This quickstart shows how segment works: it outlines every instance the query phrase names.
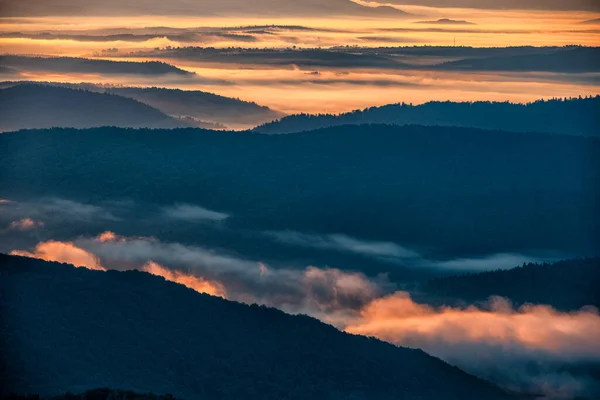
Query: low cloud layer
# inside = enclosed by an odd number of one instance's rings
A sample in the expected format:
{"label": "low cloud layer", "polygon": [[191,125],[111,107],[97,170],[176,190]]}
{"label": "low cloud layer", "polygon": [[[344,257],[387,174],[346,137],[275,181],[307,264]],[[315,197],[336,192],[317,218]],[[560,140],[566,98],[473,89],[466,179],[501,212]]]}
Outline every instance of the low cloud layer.
{"label": "low cloud layer", "polygon": [[187,246],[177,243],[164,243],[154,238],[142,237],[124,237],[111,232],[105,232],[94,238],[80,238],[72,242],[42,241],[31,250],[15,250],[10,254],[39,258],[51,261],[66,262],[93,269],[142,270],[189,287],[200,292],[218,295],[242,302],[265,304],[296,313],[305,313],[325,318],[328,314],[337,313],[343,314],[351,310],[358,310],[364,305],[385,293],[392,286],[384,276],[369,280],[363,273],[342,271],[332,268],[320,268],[309,266],[304,269],[286,268],[271,268],[263,263],[216,252],[196,246]]}
{"label": "low cloud layer", "polygon": [[350,253],[382,261],[418,268],[423,268],[458,271],[466,271],[475,272],[513,268],[524,263],[552,261],[554,257],[533,256],[514,253],[505,253],[484,255],[479,257],[453,259],[449,260],[437,260],[429,258],[421,252],[393,242],[377,241],[372,241],[356,238],[341,234],[310,234],[293,231],[282,231],[278,232],[266,232],[267,236],[278,242],[290,245],[317,249],[328,250],[346,253]]}
{"label": "low cloud layer", "polygon": [[[397,292],[384,275],[371,279],[362,273],[310,266],[303,269],[274,268],[260,262],[195,246],[188,246],[177,243],[165,243],[151,237],[125,237],[109,231],[92,238],[84,237],[69,242],[49,241],[39,243],[31,250],[14,250],[12,254],[70,263],[94,269],[141,270],[181,284],[194,290],[248,303],[266,304],[289,312],[309,314],[351,333],[373,336],[400,345],[420,348],[476,375],[499,383],[508,388],[543,393],[549,398],[562,399],[581,394],[600,393],[586,371],[586,365],[597,365],[600,361],[600,316],[595,308],[565,314],[543,305],[527,305],[515,310],[507,299],[495,298],[486,306],[459,308],[438,308],[415,303],[406,292]],[[314,236],[288,233],[287,235],[276,234],[277,239],[293,244],[378,257],[415,258],[417,253],[392,243],[362,241],[342,235]],[[577,370],[570,371],[570,366],[577,366]]]}
{"label": "low cloud layer", "polygon": [[226,219],[230,216],[227,214],[207,209],[196,205],[184,204],[178,204],[173,206],[164,208],[163,211],[166,216],[173,219],[191,222],[208,221],[221,221]]}
{"label": "low cloud layer", "polygon": [[34,221],[33,219],[29,218],[22,218],[22,219],[15,221],[11,222],[8,228],[6,229],[11,230],[26,231],[34,229],[38,227],[43,227],[44,223],[41,221]]}
{"label": "low cloud layer", "polygon": [[600,394],[598,385],[584,373],[578,376],[569,372],[568,365],[574,363],[597,365],[600,361],[600,315],[596,309],[586,309],[571,313],[560,313],[548,306],[527,305],[515,310],[508,300],[500,298],[491,299],[488,310],[472,307],[461,309],[445,307],[437,309],[413,302],[407,292],[397,292],[391,295],[375,300],[362,309],[358,318],[349,322],[345,329],[351,333],[372,336],[400,345],[420,348],[478,376],[492,380],[512,389],[543,393],[549,398],[571,398],[580,395]]}
{"label": "low cloud layer", "polygon": [[362,240],[341,234],[329,234],[323,235],[309,234],[293,231],[284,231],[280,232],[267,232],[268,236],[279,242],[298,246],[347,252],[368,256],[390,260],[403,260],[419,258],[421,256],[414,251],[391,242],[371,241]]}
{"label": "low cloud layer", "polygon": [[388,0],[380,2],[402,6],[406,5],[417,6],[452,8],[470,8],[479,9],[502,10],[514,9],[515,10],[546,10],[553,11],[557,10],[564,11],[574,10],[591,11],[600,11],[600,3],[593,0]]}
{"label": "low cloud layer", "polygon": [[100,206],[87,204],[60,198],[47,198],[34,202],[20,202],[7,199],[0,201],[0,220],[7,218],[18,218],[23,223],[28,224],[28,220],[34,221],[50,219],[57,219],[63,221],[79,221],[83,222],[100,221],[118,221],[121,219],[107,209]]}
{"label": "low cloud layer", "polygon": [[205,293],[216,296],[225,297],[225,291],[221,284],[213,282],[209,282],[203,279],[190,274],[188,274],[178,271],[171,270],[161,265],[151,261],[150,261],[140,268],[141,270],[150,274],[162,277],[169,281],[175,282],[183,285],[200,293]]}
{"label": "low cloud layer", "polygon": [[85,250],[78,247],[71,242],[48,241],[46,242],[40,242],[32,251],[14,250],[9,254],[20,256],[42,259],[48,261],[53,261],[71,264],[77,267],[84,267],[95,270],[105,270],[98,258],[93,254]]}

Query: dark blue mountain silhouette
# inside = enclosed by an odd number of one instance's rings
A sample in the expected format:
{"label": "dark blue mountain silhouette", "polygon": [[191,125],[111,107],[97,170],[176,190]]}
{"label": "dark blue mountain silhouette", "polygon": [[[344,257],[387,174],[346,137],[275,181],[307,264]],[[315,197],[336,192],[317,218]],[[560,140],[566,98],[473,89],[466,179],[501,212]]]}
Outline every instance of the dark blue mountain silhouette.
{"label": "dark blue mountain silhouette", "polygon": [[332,126],[352,124],[381,123],[399,125],[419,124],[424,125],[455,126],[486,129],[499,129],[520,132],[530,131],[600,136],[600,116],[598,112],[600,108],[600,95],[592,98],[559,99],[522,104],[505,102],[429,102],[422,105],[394,104],[364,109],[338,115],[319,115],[301,114],[284,117],[280,120],[257,127],[255,130],[262,133],[287,133],[311,130]]}
{"label": "dark blue mountain silhouette", "polygon": [[597,254],[597,233],[600,225],[598,179],[600,172],[600,139],[576,136],[509,132],[446,127],[357,125],[336,127],[290,135],[268,135],[246,132],[217,132],[191,129],[173,130],[131,130],[112,128],[81,130],[61,129],[17,132],[0,135],[0,198],[37,199],[44,195],[66,198],[92,204],[112,199],[128,199],[138,204],[171,205],[177,203],[199,204],[209,209],[226,211],[234,217],[227,222],[239,229],[272,231],[283,230],[323,233],[341,233],[358,238],[390,241],[404,245],[431,248],[439,255],[447,257],[540,249],[585,256]]}
{"label": "dark blue mountain silhouette", "polygon": [[0,255],[0,348],[3,373],[2,393],[38,393],[44,395],[55,395],[70,391],[76,392],[98,387],[113,387],[143,392],[166,393],[189,399],[409,399],[506,399],[508,395],[493,385],[465,373],[421,351],[397,347],[375,339],[345,334],[310,317],[288,315],[278,310],[255,305],[250,306],[198,293],[185,287],[142,272],[93,271],[61,264],[19,257]]}
{"label": "dark blue mountain silhouette", "polygon": [[171,74],[186,76],[192,76],[196,74],[183,70],[166,63],[157,61],[139,62],[117,61],[68,57],[34,57],[15,55],[2,55],[0,58],[0,66],[9,67],[19,71],[43,71],[63,73],[85,73],[118,74],[160,75]]}
{"label": "dark blue mountain silhouette", "polygon": [[104,126],[170,128],[192,126],[191,122],[173,118],[150,106],[129,98],[108,94],[97,93],[81,90],[33,84],[21,84],[4,89],[0,89],[0,131],[8,131],[29,128],[71,127],[82,128]]}
{"label": "dark blue mountain silhouette", "polygon": [[22,84],[38,84],[84,90],[93,92],[114,94],[123,97],[131,98],[155,108],[170,116],[179,117],[190,117],[202,121],[217,123],[234,128],[240,127],[246,128],[255,126],[259,124],[272,121],[285,115],[269,108],[254,103],[201,91],[160,88],[156,87],[147,88],[137,87],[118,87],[107,85],[99,85],[88,83],[71,84],[67,83],[43,82],[9,82],[0,82],[0,88],[6,88]]}
{"label": "dark blue mountain silhouette", "polygon": [[504,56],[481,58],[471,58],[455,61],[451,61],[438,65],[435,69],[454,70],[475,70],[498,71],[533,71],[548,72],[575,73],[598,72],[600,69],[600,48],[594,47],[579,47],[571,49],[563,50],[549,54],[540,54],[524,55]]}
{"label": "dark blue mountain silhouette", "polygon": [[490,296],[500,296],[508,298],[517,306],[527,303],[550,305],[560,310],[568,311],[577,310],[585,306],[594,306],[600,309],[600,258],[581,258],[583,259],[565,260],[550,264],[528,263],[514,269],[493,271],[467,274],[432,280],[421,288],[421,293],[413,296],[418,300],[433,304],[444,304],[449,305],[470,304],[487,301]]}

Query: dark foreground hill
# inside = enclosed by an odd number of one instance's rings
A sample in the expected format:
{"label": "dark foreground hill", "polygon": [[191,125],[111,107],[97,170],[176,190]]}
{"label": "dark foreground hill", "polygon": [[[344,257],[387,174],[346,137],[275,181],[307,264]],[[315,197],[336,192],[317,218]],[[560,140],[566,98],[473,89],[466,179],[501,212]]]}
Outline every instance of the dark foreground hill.
{"label": "dark foreground hill", "polygon": [[519,132],[526,132],[530,131],[595,136],[600,136],[600,95],[592,98],[541,101],[525,104],[502,102],[429,102],[422,105],[395,104],[364,109],[338,115],[315,115],[303,114],[288,116],[276,121],[255,128],[256,131],[263,133],[288,133],[312,130],[325,127],[349,124],[382,123],[398,125],[415,124],[433,126],[455,126],[486,129],[498,129]]}
{"label": "dark foreground hill", "polygon": [[343,333],[310,317],[289,315],[277,310],[258,306],[248,306],[201,294],[151,275],[139,272],[93,271],[66,265],[0,254],[0,345],[4,384],[0,386],[3,393],[35,393],[53,395],[99,387],[113,387],[143,392],[166,393],[189,399],[498,399],[509,397],[499,389],[421,351],[398,347],[373,339]]}
{"label": "dark foreground hill", "polygon": [[435,304],[458,305],[487,301],[490,296],[501,296],[510,299],[516,307],[526,303],[541,304],[547,304],[564,311],[580,309],[585,306],[594,306],[600,309],[600,258],[583,258],[585,259],[566,260],[550,264],[546,263],[542,264],[531,263],[512,269],[460,275],[452,277],[431,280],[422,289],[422,293],[414,295],[417,300]]}
{"label": "dark foreground hill", "polygon": [[10,394],[1,398],[4,400],[38,400],[42,399],[47,400],[178,400],[178,399],[169,394],[163,395],[158,395],[151,393],[140,394],[132,391],[104,388],[99,388],[86,391],[82,393],[75,394],[70,392],[61,395],[53,396],[41,396],[34,394]]}
{"label": "dark foreground hill", "polygon": [[32,128],[66,127],[83,128],[105,126],[163,128],[172,128],[190,126],[187,122],[173,118],[150,106],[131,99],[115,95],[98,93],[81,90],[32,84],[23,84],[0,90],[0,131],[7,131]]}

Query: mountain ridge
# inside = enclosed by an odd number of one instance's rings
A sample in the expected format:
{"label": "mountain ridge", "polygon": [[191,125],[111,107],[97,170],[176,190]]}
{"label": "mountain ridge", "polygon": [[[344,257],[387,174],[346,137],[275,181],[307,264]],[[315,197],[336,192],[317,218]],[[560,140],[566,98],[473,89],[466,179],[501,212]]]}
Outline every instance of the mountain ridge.
{"label": "mountain ridge", "polygon": [[186,90],[155,87],[138,87],[99,85],[91,83],[60,83],[54,82],[9,81],[0,83],[0,89],[23,84],[42,85],[52,87],[60,87],[77,90],[84,90],[92,92],[112,94],[135,100],[155,108],[172,117],[185,118],[189,117],[202,121],[220,124],[230,128],[241,129],[246,129],[261,123],[272,121],[285,115],[268,107],[254,103],[198,90]]}
{"label": "mountain ridge", "polygon": [[82,90],[32,84],[20,84],[4,89],[0,89],[0,131],[12,131],[27,128],[42,128],[63,127],[86,128],[104,126],[166,128],[189,127],[191,122],[173,118],[150,106],[136,100],[106,93],[96,93]]}
{"label": "mountain ridge", "polygon": [[600,108],[600,95],[595,97],[551,100],[540,100],[531,103],[489,102],[478,101],[470,102],[433,101],[418,105],[399,103],[362,109],[340,114],[296,114],[256,127],[254,131],[262,133],[291,133],[343,125],[377,123],[397,125],[454,126],[460,127],[521,132],[534,131],[545,133],[559,133],[600,136],[597,126],[600,121],[596,111]]}
{"label": "mountain ridge", "polygon": [[2,393],[27,391],[48,395],[108,386],[144,392],[171,393],[177,397],[212,399],[261,398],[393,399],[401,396],[436,400],[442,395],[447,399],[509,399],[510,395],[488,383],[465,373],[419,350],[398,347],[375,339],[347,334],[307,316],[294,316],[262,306],[250,306],[199,293],[158,277],[138,271],[96,271],[29,258],[0,255],[0,290],[2,315],[0,337],[2,344],[2,360],[13,360],[7,367],[8,386],[2,388]]}

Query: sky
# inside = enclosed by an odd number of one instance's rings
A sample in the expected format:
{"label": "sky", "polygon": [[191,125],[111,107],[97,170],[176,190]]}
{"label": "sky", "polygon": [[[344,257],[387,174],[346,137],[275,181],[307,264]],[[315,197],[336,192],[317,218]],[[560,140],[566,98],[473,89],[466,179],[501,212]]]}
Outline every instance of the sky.
{"label": "sky", "polygon": [[[198,59],[174,59],[155,54],[143,58],[139,55],[159,49],[193,46],[223,48],[285,49],[330,48],[338,46],[353,46],[370,48],[396,46],[470,46],[474,47],[600,45],[600,24],[592,22],[600,17],[600,1],[496,1],[392,0],[379,3],[343,0],[317,1],[309,0],[295,1],[263,0],[258,2],[205,0],[164,2],[160,1],[28,1],[2,0],[0,4],[0,54],[90,57],[138,61],[158,59],[197,73],[203,80],[174,81],[166,79],[159,82],[141,77],[126,77],[74,74],[61,74],[37,71],[15,76],[0,77],[4,80],[59,81],[141,85],[202,90],[255,102],[285,113],[347,112],[354,109],[403,101],[417,104],[432,100],[454,100],[458,101],[491,100],[524,102],[556,96],[564,97],[593,95],[599,92],[599,75],[487,73],[459,73],[411,71],[395,71],[375,66],[349,69],[295,64],[261,65],[254,63],[211,63]],[[412,59],[416,63],[432,63],[435,59]]]}

